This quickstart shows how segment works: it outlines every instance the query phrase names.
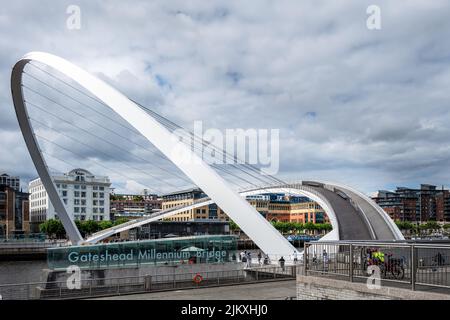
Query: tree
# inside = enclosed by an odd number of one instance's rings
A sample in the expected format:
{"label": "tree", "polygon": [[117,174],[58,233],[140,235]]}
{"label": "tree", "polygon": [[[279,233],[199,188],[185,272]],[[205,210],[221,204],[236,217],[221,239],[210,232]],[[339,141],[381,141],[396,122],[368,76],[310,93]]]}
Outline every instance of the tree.
{"label": "tree", "polygon": [[116,220],[115,220],[113,224],[113,226],[116,226],[127,222],[129,220],[126,218],[120,218]]}
{"label": "tree", "polygon": [[99,224],[100,229],[102,230],[110,228],[114,225],[113,224],[112,222],[108,220],[103,220],[105,221],[101,221]]}
{"label": "tree", "polygon": [[82,226],[86,234],[91,234],[96,232],[100,230],[99,223],[96,221],[92,220],[82,221]]}
{"label": "tree", "polygon": [[235,231],[240,230],[239,226],[233,221],[231,219],[229,222],[229,226],[231,231]]}
{"label": "tree", "polygon": [[60,239],[65,237],[66,233],[62,223],[60,220],[52,219],[50,219],[40,224],[39,229],[40,227],[40,232],[44,233],[50,238],[56,238]]}

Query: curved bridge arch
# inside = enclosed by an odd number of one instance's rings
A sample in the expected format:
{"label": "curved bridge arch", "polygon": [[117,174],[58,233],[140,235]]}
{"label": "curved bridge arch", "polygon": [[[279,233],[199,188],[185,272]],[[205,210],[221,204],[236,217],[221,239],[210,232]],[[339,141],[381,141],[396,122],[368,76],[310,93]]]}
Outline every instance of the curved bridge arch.
{"label": "curved bridge arch", "polygon": [[[109,85],[80,68],[62,58],[44,52],[32,52],[27,54],[14,65],[11,76],[11,89],[16,115],[26,144],[37,171],[52,203],[72,243],[77,244],[84,241],[59,196],[32,129],[23,95],[22,81],[23,71],[26,65],[32,61],[39,62],[59,72],[72,80],[89,92],[109,107],[131,125],[158,149],[188,177],[217,203],[263,251],[269,254],[277,253],[288,256],[297,250],[289,242],[244,199],[230,187],[228,183],[214,170],[185,145],[178,141],[177,137],[127,97]],[[190,161],[185,161],[185,157],[179,157],[180,153],[189,157]]]}
{"label": "curved bridge arch", "polygon": [[[11,77],[11,87],[14,105],[20,128],[34,164],[51,201],[72,243],[76,244],[84,241],[59,196],[32,129],[22,91],[22,76],[25,66],[32,61],[40,62],[60,72],[77,83],[111,108],[146,138],[208,195],[212,198],[190,206],[193,208],[211,203],[215,203],[225,211],[256,244],[260,248],[267,254],[279,254],[289,257],[296,249],[254,208],[241,196],[259,192],[282,191],[307,196],[320,204],[329,216],[334,229],[325,238],[330,240],[351,237],[358,240],[369,239],[381,239],[373,229],[374,221],[385,230],[391,229],[383,233],[390,239],[402,239],[401,234],[382,209],[371,203],[361,194],[349,188],[344,190],[356,200],[356,206],[362,214],[360,218],[356,215],[349,214],[349,204],[325,188],[319,190],[314,187],[297,184],[293,185],[273,186],[255,190],[249,190],[239,193],[235,192],[223,178],[187,147],[178,141],[174,135],[132,101],[112,87],[62,58],[42,52],[33,52],[26,55],[14,65]],[[157,220],[188,209],[190,207],[183,207],[178,209],[152,216],[147,219],[128,223],[88,238],[87,242],[95,242],[112,234],[147,223],[152,219]],[[192,159],[188,163],[178,157],[180,149]],[[337,205],[329,204],[332,197]],[[363,211],[357,202],[365,206]],[[343,217],[348,220],[342,224]],[[369,208],[372,214],[367,214]],[[178,153],[174,153],[174,146]],[[359,224],[354,224],[357,219]]]}

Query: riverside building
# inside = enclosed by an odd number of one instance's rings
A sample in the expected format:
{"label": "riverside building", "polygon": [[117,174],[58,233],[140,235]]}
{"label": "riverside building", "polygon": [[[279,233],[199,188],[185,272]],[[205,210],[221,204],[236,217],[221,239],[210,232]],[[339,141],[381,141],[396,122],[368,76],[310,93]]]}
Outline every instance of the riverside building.
{"label": "riverside building", "polygon": [[[62,175],[56,175],[52,176],[54,182],[56,187],[69,215],[75,220],[93,220],[97,221],[110,220],[110,189],[111,183],[108,177],[104,176],[96,176],[84,169],[75,169]],[[29,183],[30,201],[30,216],[32,227],[37,230],[40,223],[49,219],[53,219],[57,217],[53,206],[50,201],[47,193],[39,177]]]}
{"label": "riverside building", "polygon": [[29,194],[19,191],[12,187],[0,184],[0,238],[7,239],[17,236],[29,233],[30,229],[29,218]]}
{"label": "riverside building", "polygon": [[[185,221],[208,220],[230,221],[228,217],[216,204],[209,204],[211,205],[206,205],[200,208],[191,209],[164,219],[168,221]],[[189,189],[162,195],[162,210],[173,208],[178,206],[194,204],[197,200],[208,196],[200,189],[196,188]]]}

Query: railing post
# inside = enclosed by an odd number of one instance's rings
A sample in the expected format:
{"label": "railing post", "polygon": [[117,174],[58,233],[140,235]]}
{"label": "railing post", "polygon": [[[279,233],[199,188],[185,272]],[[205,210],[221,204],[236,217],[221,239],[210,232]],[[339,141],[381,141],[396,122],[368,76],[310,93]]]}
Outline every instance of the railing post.
{"label": "railing post", "polygon": [[352,282],[353,282],[353,247],[351,243],[349,245],[349,281]]}
{"label": "railing post", "polygon": [[417,258],[416,253],[416,249],[414,245],[412,243],[411,248],[410,254],[411,260],[410,262],[411,266],[411,288],[414,292],[415,291],[416,275],[416,270],[417,266],[416,262]]}
{"label": "railing post", "polygon": [[303,258],[304,268],[304,275],[307,276],[307,266],[308,262],[307,264],[308,254],[308,244],[306,241],[304,244]]}

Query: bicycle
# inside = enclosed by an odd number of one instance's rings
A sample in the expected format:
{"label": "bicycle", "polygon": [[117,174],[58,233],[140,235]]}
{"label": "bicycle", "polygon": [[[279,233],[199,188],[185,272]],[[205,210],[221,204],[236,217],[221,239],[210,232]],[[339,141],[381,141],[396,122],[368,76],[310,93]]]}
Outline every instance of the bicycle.
{"label": "bicycle", "polygon": [[385,255],[381,255],[374,257],[373,253],[379,251],[371,251],[367,258],[365,259],[364,264],[364,270],[367,270],[368,266],[375,265],[380,268],[380,274],[386,279],[388,272],[396,279],[402,280],[405,275],[405,271],[403,259],[393,258],[393,254],[391,253]]}

